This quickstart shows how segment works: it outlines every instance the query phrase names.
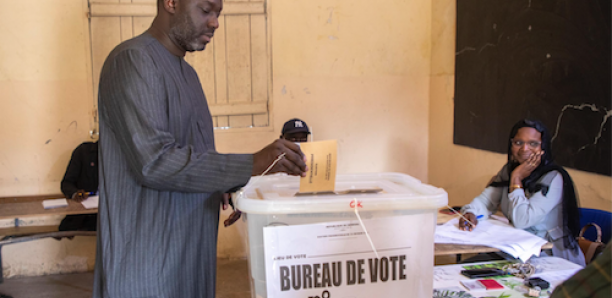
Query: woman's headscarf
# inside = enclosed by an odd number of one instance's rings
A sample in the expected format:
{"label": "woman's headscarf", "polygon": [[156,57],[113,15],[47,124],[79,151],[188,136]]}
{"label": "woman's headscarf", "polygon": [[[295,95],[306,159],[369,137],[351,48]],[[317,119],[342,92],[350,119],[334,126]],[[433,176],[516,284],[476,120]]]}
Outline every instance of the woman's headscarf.
{"label": "woman's headscarf", "polygon": [[[545,151],[541,158],[541,162],[537,168],[527,177],[522,182],[523,188],[531,193],[535,193],[541,191],[545,197],[548,191],[548,185],[544,185],[537,183],[542,176],[552,171],[557,171],[562,175],[563,181],[563,192],[562,205],[564,232],[564,240],[564,246],[567,248],[574,248],[576,244],[575,239],[578,235],[580,230],[580,224],[578,204],[578,198],[575,192],[573,181],[565,169],[554,162],[551,143],[551,136],[547,128],[540,121],[524,119],[516,123],[511,130],[508,142],[508,149],[507,176],[509,180],[515,168],[519,166],[518,162],[514,161],[512,153],[512,140],[516,135],[520,128],[528,127],[533,128],[541,133],[541,150]],[[494,181],[489,185],[495,187],[503,187],[509,185],[509,181]]]}

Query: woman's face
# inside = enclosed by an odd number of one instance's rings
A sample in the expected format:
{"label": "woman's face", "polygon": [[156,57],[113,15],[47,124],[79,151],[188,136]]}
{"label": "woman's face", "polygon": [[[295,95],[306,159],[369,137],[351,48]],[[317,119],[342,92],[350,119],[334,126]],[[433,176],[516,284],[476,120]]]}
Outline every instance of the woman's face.
{"label": "woman's face", "polygon": [[541,149],[541,145],[542,141],[541,137],[541,133],[535,129],[530,127],[524,127],[519,129],[517,133],[511,141],[512,145],[511,147],[512,155],[514,160],[521,164],[528,160],[532,154],[540,153]]}

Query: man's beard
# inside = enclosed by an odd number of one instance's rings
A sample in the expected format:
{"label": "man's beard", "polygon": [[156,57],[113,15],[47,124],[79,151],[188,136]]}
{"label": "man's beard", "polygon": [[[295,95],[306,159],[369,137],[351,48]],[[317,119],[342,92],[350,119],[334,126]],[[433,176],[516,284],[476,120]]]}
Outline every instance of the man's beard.
{"label": "man's beard", "polygon": [[182,14],[174,23],[170,30],[169,34],[172,39],[183,49],[190,52],[196,51],[200,51],[205,49],[206,43],[198,41],[198,34],[196,34],[193,22],[189,18],[186,14]]}

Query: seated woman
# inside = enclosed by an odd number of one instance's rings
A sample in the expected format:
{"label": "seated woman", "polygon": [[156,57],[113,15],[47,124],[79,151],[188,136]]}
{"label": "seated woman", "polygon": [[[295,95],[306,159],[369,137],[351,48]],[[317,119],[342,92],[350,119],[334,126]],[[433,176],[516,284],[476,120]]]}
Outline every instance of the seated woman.
{"label": "seated woman", "polygon": [[554,245],[552,250],[553,256],[563,258],[583,266],[585,265],[584,257],[575,239],[579,232],[579,213],[577,199],[572,180],[566,171],[560,166],[554,163],[551,150],[551,135],[540,121],[522,120],[515,124],[511,131],[508,146],[508,161],[495,177],[487,188],[469,204],[464,206],[461,211],[468,221],[461,219],[459,225],[459,229],[470,231],[475,228],[478,223],[477,217],[481,215],[486,219],[500,208],[502,212],[516,228],[523,229],[545,239]]}

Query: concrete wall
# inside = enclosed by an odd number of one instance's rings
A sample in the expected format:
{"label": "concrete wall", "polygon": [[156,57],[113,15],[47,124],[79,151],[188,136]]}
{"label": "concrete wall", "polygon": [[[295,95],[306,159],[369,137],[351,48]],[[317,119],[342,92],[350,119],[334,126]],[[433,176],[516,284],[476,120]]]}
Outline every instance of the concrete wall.
{"label": "concrete wall", "polygon": [[[10,196],[60,193],[59,184],[63,176],[72,151],[81,142],[89,140],[89,131],[93,126],[93,101],[91,88],[88,27],[86,18],[87,4],[82,0],[24,0],[16,1],[0,0],[0,33],[0,126],[0,196]],[[93,268],[95,249],[95,237],[82,237],[76,239],[59,241],[51,239],[5,246],[2,250],[4,276],[33,275],[87,270]],[[23,218],[21,224],[57,224],[61,218],[52,216],[41,218]],[[14,225],[14,220],[1,220],[0,227]]]}
{"label": "concrete wall", "polygon": [[[337,139],[339,148],[338,173],[347,173],[392,171],[406,173],[424,181],[427,177],[429,70],[431,1],[402,1],[382,0],[375,3],[362,1],[338,0],[287,1],[271,0],[269,10],[271,27],[273,68],[272,127],[268,130],[241,130],[216,132],[217,146],[221,152],[255,152],[279,136],[283,123],[290,118],[298,117],[306,121],[311,128],[315,140]],[[241,225],[227,229],[221,228],[219,238],[219,257],[241,257],[246,254]],[[225,218],[230,214],[226,212],[221,217]]]}
{"label": "concrete wall", "polygon": [[[394,171],[407,173],[420,179],[427,180],[428,117],[431,5],[430,1],[404,1],[382,0],[375,3],[344,0],[286,1],[270,0],[269,11],[273,69],[273,92],[271,104],[271,124],[269,128],[241,129],[216,132],[218,151],[223,152],[255,152],[279,137],[283,122],[293,117],[301,117],[311,126],[316,140],[335,139],[339,141],[339,173]],[[0,144],[0,196],[59,193],[59,184],[72,150],[81,142],[89,138],[92,104],[86,8],[85,0],[61,0],[8,2],[0,0],[6,9],[0,13],[0,26],[3,36],[16,42],[1,44],[0,91],[4,99],[0,104],[0,131],[3,138],[12,141]],[[5,275],[34,275],[78,270],[85,264],[90,270],[93,265],[94,239],[48,240],[8,246],[3,249]],[[219,256],[229,258],[245,257],[245,242],[239,225],[221,231],[219,239]],[[76,255],[74,247],[89,254],[84,258],[67,258]],[[49,218],[45,222],[57,222],[60,218]]]}
{"label": "concrete wall", "polygon": [[59,185],[73,149],[82,142],[88,140],[92,116],[93,100],[91,92],[88,27],[85,15],[87,10],[86,2],[81,0],[49,0],[43,1],[31,0],[15,1],[1,0],[0,25],[2,40],[0,44],[0,135],[3,140],[0,144],[0,196],[59,193]]}
{"label": "concrete wall", "polygon": [[[255,152],[279,136],[282,123],[292,117],[301,117],[312,127],[315,140],[335,139],[339,141],[339,173],[394,171],[406,173],[448,191],[451,204],[465,204],[480,192],[488,180],[504,163],[504,155],[452,145],[454,69],[455,7],[454,0],[420,1],[381,0],[374,2],[343,0],[270,0],[269,10],[273,72],[271,127],[267,128],[241,129],[215,132],[219,152]],[[89,131],[93,126],[89,42],[85,0],[28,0],[16,1],[0,0],[0,29],[4,42],[0,44],[0,169],[0,196],[59,193],[59,184],[72,151],[78,144],[89,139]],[[94,238],[83,237],[59,241],[51,239],[7,246],[2,250],[5,276],[47,274],[92,269],[95,244]],[[612,183],[608,177],[571,170],[584,206],[610,210]],[[220,228],[218,257],[240,258],[245,256],[244,236],[239,223],[229,229]],[[31,223],[57,223],[60,218],[27,219]],[[0,225],[10,225],[12,221],[0,221]]]}

